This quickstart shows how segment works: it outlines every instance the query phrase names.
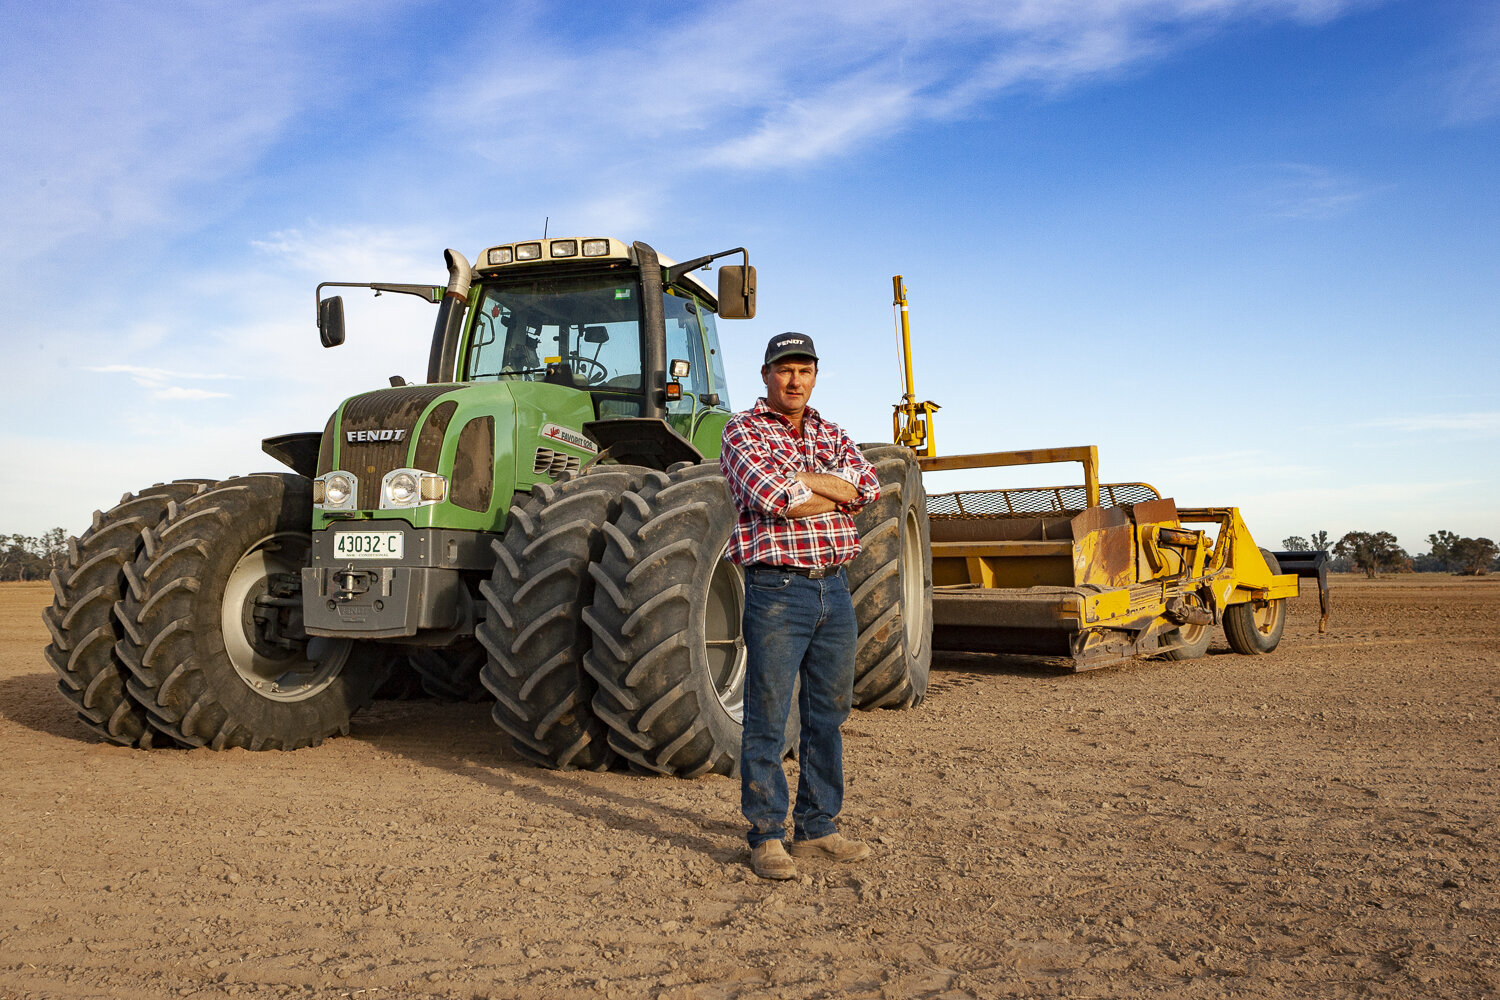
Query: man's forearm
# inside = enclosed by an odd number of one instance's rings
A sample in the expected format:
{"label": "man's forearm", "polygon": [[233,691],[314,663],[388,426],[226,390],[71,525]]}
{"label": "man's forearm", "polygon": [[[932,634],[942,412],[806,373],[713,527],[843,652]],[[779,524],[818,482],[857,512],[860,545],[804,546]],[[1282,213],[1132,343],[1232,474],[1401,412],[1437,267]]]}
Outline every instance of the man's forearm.
{"label": "man's forearm", "polygon": [[832,500],[824,496],[815,493],[794,507],[790,507],[784,512],[784,516],[790,519],[802,518],[831,512],[837,509],[837,504]]}
{"label": "man's forearm", "polygon": [[836,503],[845,503],[855,500],[858,496],[858,491],[855,485],[838,476],[826,473],[798,472],[795,477],[814,492],[817,496]]}

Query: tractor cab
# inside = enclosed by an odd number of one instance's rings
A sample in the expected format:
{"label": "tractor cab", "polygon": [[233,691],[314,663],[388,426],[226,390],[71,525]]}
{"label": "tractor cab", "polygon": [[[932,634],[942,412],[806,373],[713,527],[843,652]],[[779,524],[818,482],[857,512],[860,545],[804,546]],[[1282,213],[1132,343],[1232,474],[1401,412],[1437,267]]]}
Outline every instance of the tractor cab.
{"label": "tractor cab", "polygon": [[[456,381],[540,382],[589,393],[596,421],[658,419],[703,455],[716,456],[718,436],[731,411],[715,322],[718,300],[695,276],[640,244],[630,247],[618,241],[563,239],[504,245],[487,249],[474,269],[473,314],[457,356]],[[640,261],[653,259],[655,274],[646,273]]]}

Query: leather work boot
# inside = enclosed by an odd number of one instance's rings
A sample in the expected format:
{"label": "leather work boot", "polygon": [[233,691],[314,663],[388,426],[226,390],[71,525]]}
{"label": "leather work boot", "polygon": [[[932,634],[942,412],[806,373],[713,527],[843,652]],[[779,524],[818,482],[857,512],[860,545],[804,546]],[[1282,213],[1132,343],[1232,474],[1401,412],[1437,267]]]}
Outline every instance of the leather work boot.
{"label": "leather work boot", "polygon": [[863,842],[849,839],[836,832],[823,837],[792,842],[789,853],[798,858],[812,857],[841,862],[852,862],[866,859],[872,853],[869,845]]}
{"label": "leather work boot", "polygon": [[757,876],[767,879],[784,880],[794,878],[797,874],[794,862],[788,855],[781,840],[769,840],[751,849],[751,868]]}

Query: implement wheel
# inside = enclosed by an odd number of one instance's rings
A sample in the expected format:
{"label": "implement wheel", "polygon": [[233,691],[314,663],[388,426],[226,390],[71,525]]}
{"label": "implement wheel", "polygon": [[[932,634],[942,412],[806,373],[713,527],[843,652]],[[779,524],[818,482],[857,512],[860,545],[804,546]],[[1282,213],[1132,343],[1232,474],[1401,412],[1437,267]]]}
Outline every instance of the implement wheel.
{"label": "implement wheel", "polygon": [[[723,557],[738,515],[718,464],[677,465],[668,473],[648,472],[639,490],[625,493],[618,520],[606,527],[606,551],[590,570],[596,585],[593,602],[583,615],[594,639],[583,664],[598,686],[593,701],[595,714],[609,727],[608,742],[632,767],[681,777],[737,773],[742,732],[746,654],[742,633],[744,587],[742,570]],[[800,728],[795,706],[788,722],[788,748]]]}
{"label": "implement wheel", "polygon": [[1212,626],[1205,624],[1184,624],[1173,630],[1162,635],[1160,640],[1161,654],[1165,659],[1177,661],[1196,659],[1205,655],[1212,638]]}
{"label": "implement wheel", "polygon": [[848,577],[858,625],[854,703],[855,707],[902,709],[918,705],[925,697],[930,673],[933,587],[930,530],[920,469],[911,450],[895,444],[867,444],[860,448],[879,476],[881,495],[854,516],[861,540],[861,553],[848,566]]}
{"label": "implement wheel", "polygon": [[147,747],[168,742],[148,724],[146,711],[126,693],[126,664],[116,656],[115,647],[124,634],[114,616],[114,607],[125,591],[124,567],[133,562],[142,550],[144,532],[156,525],[172,503],[185,500],[208,488],[212,480],[187,480],[158,485],[122,497],[120,503],[107,512],[95,512],[92,525],[81,537],[69,539],[67,564],[50,574],[55,600],[42,616],[53,638],[44,654],[59,678],[59,690],[76,708],[80,721],[106,739],[121,745]]}
{"label": "implement wheel", "polygon": [[591,704],[597,686],[582,664],[593,636],[581,617],[593,599],[596,586],[588,568],[604,554],[604,526],[618,515],[624,493],[639,486],[646,469],[630,466],[600,466],[587,474],[553,484],[538,484],[512,507],[504,537],[492,544],[497,561],[491,579],[480,585],[489,612],[477,635],[488,654],[482,673],[483,683],[496,696],[492,717],[524,757],[549,768],[602,770],[615,760],[607,738],[607,727],[595,716]]}
{"label": "implement wheel", "polygon": [[[1286,621],[1285,599],[1279,598],[1268,602],[1250,602],[1232,605],[1225,609],[1223,620],[1226,637],[1233,651],[1245,655],[1260,655],[1272,652],[1278,646]],[[1279,562],[1270,551],[1259,549],[1273,575],[1280,575]]]}
{"label": "implement wheel", "polygon": [[259,474],[225,481],[173,507],[157,528],[147,531],[143,552],[126,571],[130,589],[116,612],[127,635],[115,647],[131,671],[127,690],[150,713],[152,726],[185,744],[214,748],[295,749],[348,731],[351,713],[368,702],[389,667],[384,645],[307,636],[302,627],[301,571],[310,550],[311,484],[307,478],[286,474]]}
{"label": "implement wheel", "polygon": [[[1200,624],[1186,623],[1161,635],[1159,642],[1160,655],[1166,660],[1181,661],[1196,659],[1204,656],[1211,642],[1213,629],[1211,624]],[[1186,596],[1185,600],[1198,609],[1204,609],[1204,597],[1200,594]]]}

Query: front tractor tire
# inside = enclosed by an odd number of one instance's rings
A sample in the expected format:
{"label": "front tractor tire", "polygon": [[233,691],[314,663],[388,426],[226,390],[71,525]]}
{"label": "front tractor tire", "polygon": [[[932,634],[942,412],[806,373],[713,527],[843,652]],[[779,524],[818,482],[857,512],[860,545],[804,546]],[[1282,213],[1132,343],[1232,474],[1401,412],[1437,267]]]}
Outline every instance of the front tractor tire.
{"label": "front tractor tire", "polygon": [[348,732],[351,713],[369,702],[388,669],[384,648],[378,644],[307,636],[302,629],[300,573],[310,550],[311,484],[306,478],[288,474],[258,474],[225,481],[177,505],[157,527],[145,533],[143,551],[126,571],[129,587],[116,612],[126,634],[115,648],[130,669],[129,692],[150,714],[152,726],[183,743],[214,748],[296,749]]}
{"label": "front tractor tire", "polygon": [[857,513],[854,519],[861,538],[861,552],[848,566],[848,578],[858,626],[854,705],[863,709],[905,709],[920,704],[927,692],[932,654],[933,570],[925,489],[915,455],[903,446],[892,444],[865,444],[860,447],[880,480],[880,496]]}
{"label": "front tractor tire", "polygon": [[484,684],[496,698],[491,715],[522,756],[547,768],[603,770],[614,761],[605,726],[595,715],[591,704],[596,686],[582,664],[593,636],[581,617],[594,597],[594,582],[588,567],[602,556],[606,540],[603,527],[618,515],[624,493],[637,487],[648,470],[632,466],[599,466],[585,475],[533,487],[532,492],[512,507],[504,536],[492,544],[496,559],[493,575],[479,587],[489,610],[476,635],[489,654],[481,675]]}
{"label": "front tractor tire", "polygon": [[[625,493],[619,518],[605,528],[605,553],[589,570],[595,581],[595,598],[583,617],[594,636],[584,666],[598,685],[593,701],[595,715],[609,727],[608,744],[636,769],[688,778],[710,773],[737,774],[742,733],[746,654],[742,633],[744,586],[742,570],[723,557],[738,515],[719,465],[704,463],[647,474],[639,490]],[[786,747],[791,747],[800,728],[795,705],[788,726]]]}
{"label": "front tractor tire", "polygon": [[127,669],[114,650],[123,634],[113,612],[125,589],[124,568],[135,560],[142,549],[144,532],[155,526],[174,502],[184,501],[207,488],[212,480],[188,480],[161,484],[122,497],[120,503],[106,512],[95,511],[91,527],[80,537],[69,539],[67,564],[50,575],[55,601],[42,613],[52,638],[44,654],[59,678],[59,689],[77,711],[78,718],[93,731],[116,744],[146,748],[167,741],[149,725],[145,710],[129,697],[126,689]]}

